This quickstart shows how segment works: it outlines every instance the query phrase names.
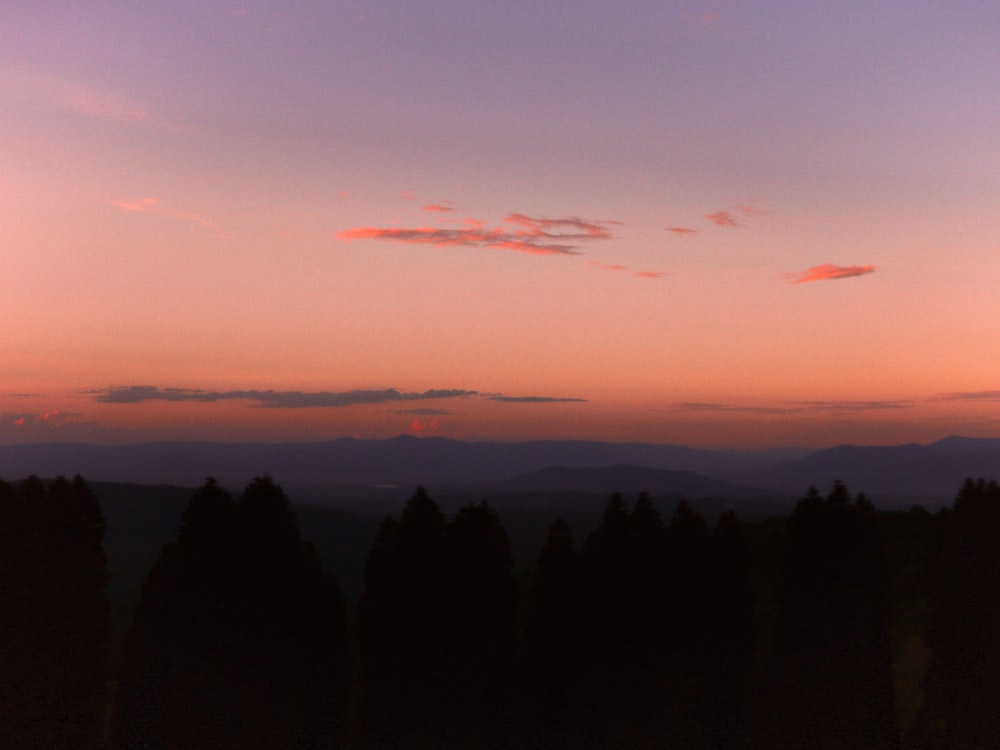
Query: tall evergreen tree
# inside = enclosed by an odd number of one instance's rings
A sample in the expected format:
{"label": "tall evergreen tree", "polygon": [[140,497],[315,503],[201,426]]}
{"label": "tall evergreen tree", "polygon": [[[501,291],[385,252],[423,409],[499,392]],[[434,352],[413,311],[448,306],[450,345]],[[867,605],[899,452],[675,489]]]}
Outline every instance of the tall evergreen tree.
{"label": "tall evergreen tree", "polygon": [[107,700],[110,616],[106,594],[107,568],[103,548],[104,518],[96,498],[79,475],[70,481],[60,477],[47,486],[34,475],[15,488],[0,481],[0,746],[7,748],[53,747],[91,749],[102,745]]}
{"label": "tall evergreen tree", "polygon": [[706,522],[685,500],[678,503],[666,529],[666,544],[668,572],[667,589],[670,613],[663,634],[668,649],[666,671],[663,678],[664,690],[663,702],[667,725],[667,746],[671,748],[700,748],[705,746],[708,717],[708,695],[714,644],[711,638],[710,532]]}
{"label": "tall evergreen tree", "polygon": [[527,606],[522,649],[523,675],[521,745],[532,750],[549,750],[579,746],[583,740],[579,737],[580,723],[581,638],[583,611],[583,577],[580,556],[568,525],[560,518],[550,527],[546,541],[538,556]]}
{"label": "tall evergreen tree", "polygon": [[967,479],[960,489],[952,509],[944,511],[936,518],[936,539],[929,591],[932,623],[928,638],[931,656],[923,684],[924,701],[908,739],[908,747],[917,750],[944,748],[963,750],[993,746],[1000,735],[1000,592],[995,582],[1000,580],[1000,486],[994,481]]}
{"label": "tall evergreen tree", "polygon": [[447,661],[446,614],[448,607],[446,585],[445,518],[437,504],[421,486],[405,506],[401,521],[388,517],[383,521],[367,559],[359,611],[362,691],[359,722],[360,746],[371,749],[432,748],[439,742],[446,748],[455,740],[449,731],[450,718],[445,700],[449,690],[441,666]]}
{"label": "tall evergreen tree", "polygon": [[442,666],[447,676],[450,692],[448,704],[454,720],[458,746],[469,749],[510,747],[513,740],[512,730],[516,649],[515,637],[518,600],[518,589],[512,573],[511,544],[495,512],[486,502],[461,508],[447,525],[445,532],[447,563],[444,584],[447,591],[445,617],[448,640],[447,660]]}
{"label": "tall evergreen tree", "polygon": [[813,487],[797,505],[789,520],[779,608],[761,712],[759,740],[768,747],[868,750],[897,747],[887,627],[886,572],[882,541],[872,505],[861,495],[852,501],[845,487],[838,481],[825,500]]}
{"label": "tall evergreen tree", "polygon": [[226,738],[238,736],[241,709],[240,650],[233,635],[238,627],[236,505],[225,490],[210,478],[193,496],[182,517],[176,540],[166,544],[148,576],[126,637],[114,744],[128,750],[176,747],[228,747]]}
{"label": "tall evergreen tree", "polygon": [[583,747],[610,748],[627,742],[621,733],[627,729],[637,668],[634,657],[631,628],[636,608],[632,595],[634,589],[632,530],[628,507],[623,497],[615,492],[608,501],[597,529],[585,539],[583,554],[586,586],[584,622],[583,697],[581,721],[584,725]]}
{"label": "tall evergreen tree", "polygon": [[706,664],[704,746],[709,750],[740,750],[747,747],[746,704],[754,651],[754,629],[753,620],[754,598],[751,577],[751,554],[744,527],[732,510],[721,515],[711,535],[708,584],[709,606],[706,637],[708,645]]}
{"label": "tall evergreen tree", "polygon": [[176,540],[166,546],[146,582],[126,643],[117,742],[121,748],[336,748],[343,740],[351,675],[345,604],[335,581],[323,570],[313,547],[302,542],[285,493],[266,476],[253,480],[237,503],[211,478],[197,491],[184,514]]}
{"label": "tall evergreen tree", "polygon": [[363,748],[491,748],[509,745],[515,641],[516,588],[511,571],[510,543],[495,513],[485,504],[462,508],[448,524],[435,501],[420,487],[405,507],[400,521],[388,517],[382,524],[366,563],[364,592],[359,606],[362,683],[359,742]]}
{"label": "tall evergreen tree", "polygon": [[666,742],[665,679],[669,651],[666,628],[673,613],[668,602],[669,564],[666,529],[648,494],[641,494],[630,512],[622,496],[615,493],[609,500],[598,528],[586,539],[583,554],[585,577],[584,644],[582,666],[584,671],[582,711],[585,733],[581,743],[590,747],[660,747]]}

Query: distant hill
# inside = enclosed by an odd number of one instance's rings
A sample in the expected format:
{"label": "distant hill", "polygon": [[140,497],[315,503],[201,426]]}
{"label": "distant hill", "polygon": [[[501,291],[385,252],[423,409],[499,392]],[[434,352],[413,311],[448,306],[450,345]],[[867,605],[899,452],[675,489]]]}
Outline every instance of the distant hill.
{"label": "distant hill", "polygon": [[483,483],[483,489],[492,492],[523,492],[566,491],[591,492],[606,495],[614,492],[631,493],[645,491],[655,495],[664,494],[694,499],[701,498],[723,498],[736,499],[772,497],[776,494],[773,490],[743,487],[729,482],[707,478],[692,471],[673,471],[626,464],[581,467],[551,466],[500,481]]}
{"label": "distant hill", "polygon": [[396,507],[420,483],[443,494],[467,497],[469,490],[503,493],[561,489],[606,492],[644,490],[693,497],[714,495],[745,499],[746,488],[762,488],[781,495],[801,496],[811,484],[825,491],[838,478],[854,492],[866,492],[877,505],[896,506],[917,502],[933,506],[950,502],[965,477],[1000,478],[1000,439],[950,437],[929,445],[867,446],[846,445],[820,451],[748,452],[700,450],[676,445],[585,441],[470,442],[448,439],[401,436],[383,441],[346,439],[311,443],[244,443],[166,442],[124,446],[74,444],[0,445],[0,478],[17,479],[32,473],[45,476],[81,474],[89,480],[197,487],[210,475],[227,487],[241,488],[258,474],[269,473],[292,494],[314,503]]}
{"label": "distant hill", "polygon": [[190,486],[200,485],[206,476],[214,476],[224,484],[241,486],[260,473],[269,473],[286,486],[306,488],[432,484],[461,484],[502,479],[554,465],[576,466],[641,465],[659,469],[694,471],[707,476],[723,476],[762,465],[764,459],[751,453],[699,450],[671,445],[581,441],[476,442],[402,436],[385,440],[342,440],[308,443],[242,443],[168,442],[121,446],[99,446],[80,444],[0,445],[0,476],[16,478],[33,473],[45,476],[80,473],[89,479],[120,482],[163,483]]}
{"label": "distant hill", "polygon": [[813,453],[800,459],[778,463],[742,474],[742,480],[790,492],[802,493],[811,484],[825,491],[837,478],[846,483],[851,490],[867,493],[876,504],[902,504],[906,502],[920,502],[931,506],[949,503],[966,477],[1000,478],[1000,439],[982,439],[950,437],[928,445],[910,444],[894,446],[863,446],[845,445]]}

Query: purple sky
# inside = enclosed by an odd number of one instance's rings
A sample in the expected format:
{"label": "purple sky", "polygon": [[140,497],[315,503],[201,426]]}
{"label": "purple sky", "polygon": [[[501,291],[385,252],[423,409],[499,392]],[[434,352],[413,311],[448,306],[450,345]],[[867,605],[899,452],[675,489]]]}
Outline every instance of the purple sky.
{"label": "purple sky", "polygon": [[[465,438],[587,437],[737,446],[926,441],[952,434],[1000,435],[1000,239],[995,218],[1000,186],[999,5],[994,2],[579,2],[574,4],[419,2],[181,2],[44,2],[11,5],[0,28],[1,268],[8,283],[0,304],[0,443],[68,439],[126,442],[153,438],[316,439],[346,435],[439,434]],[[116,398],[107,394],[230,393],[226,398]],[[467,394],[389,403],[369,394],[404,394]]]}

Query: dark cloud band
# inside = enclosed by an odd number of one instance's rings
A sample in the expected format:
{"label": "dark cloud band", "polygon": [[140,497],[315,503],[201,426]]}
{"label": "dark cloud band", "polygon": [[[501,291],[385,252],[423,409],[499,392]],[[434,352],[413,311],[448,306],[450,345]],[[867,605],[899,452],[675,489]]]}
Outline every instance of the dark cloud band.
{"label": "dark cloud band", "polygon": [[221,401],[242,400],[251,401],[264,408],[334,408],[350,406],[477,397],[484,397],[489,400],[511,403],[534,403],[579,402],[585,399],[538,396],[505,396],[501,394],[486,394],[475,390],[455,389],[432,389],[421,392],[405,392],[394,388],[382,389],[361,389],[337,392],[333,391],[307,392],[293,391],[249,390],[213,391],[197,389],[161,388],[154,386],[117,386],[89,391],[96,402],[114,404],[133,404],[151,401],[212,403]]}

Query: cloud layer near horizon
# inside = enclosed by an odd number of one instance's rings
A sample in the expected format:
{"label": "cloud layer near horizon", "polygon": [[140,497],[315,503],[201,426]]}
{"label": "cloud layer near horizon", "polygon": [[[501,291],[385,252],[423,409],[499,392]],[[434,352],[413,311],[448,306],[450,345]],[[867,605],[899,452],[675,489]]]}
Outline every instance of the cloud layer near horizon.
{"label": "cloud layer near horizon", "polygon": [[24,412],[16,413],[0,413],[0,427],[23,427],[37,425],[61,425],[83,416],[79,413],[58,410],[39,413]]}
{"label": "cloud layer near horizon", "polygon": [[938,401],[1000,401],[1000,390],[983,390],[985,391],[961,392],[953,392],[939,393],[934,395],[931,400]]}
{"label": "cloud layer near horizon", "polygon": [[587,399],[543,396],[506,396],[502,394],[460,389],[432,389],[421,392],[406,392],[393,388],[311,392],[259,390],[208,391],[199,389],[161,388],[154,386],[115,386],[86,392],[98,402],[116,404],[133,404],[150,401],[185,402],[199,402],[206,403],[235,400],[255,401],[257,406],[267,408],[332,408],[371,404],[477,397],[504,403],[548,403],[583,402]]}
{"label": "cloud layer near horizon", "polygon": [[786,415],[811,413],[816,414],[852,414],[870,411],[906,409],[914,407],[916,402],[909,400],[885,400],[875,401],[831,400],[829,401],[798,401],[779,406],[749,406],[702,402],[682,402],[673,404],[673,408],[678,410],[723,413],[738,413],[762,415]]}

